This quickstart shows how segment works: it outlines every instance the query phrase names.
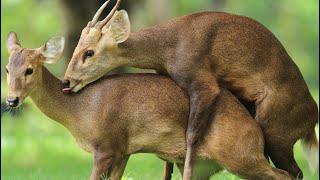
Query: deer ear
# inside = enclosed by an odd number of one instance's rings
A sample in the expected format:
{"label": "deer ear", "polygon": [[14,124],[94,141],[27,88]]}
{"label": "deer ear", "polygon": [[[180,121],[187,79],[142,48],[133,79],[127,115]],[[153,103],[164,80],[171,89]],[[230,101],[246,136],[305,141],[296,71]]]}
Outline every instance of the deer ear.
{"label": "deer ear", "polygon": [[46,42],[46,44],[39,49],[41,54],[46,58],[44,62],[50,64],[54,63],[58,61],[62,55],[64,48],[65,41],[64,37],[54,37],[52,38]]}
{"label": "deer ear", "polygon": [[108,32],[111,36],[117,43],[121,43],[127,40],[130,34],[130,22],[128,14],[125,10],[121,10],[116,12],[110,21],[110,22],[105,25],[102,30],[102,33]]}
{"label": "deer ear", "polygon": [[7,37],[7,48],[9,53],[10,53],[15,50],[19,48],[21,48],[18,38],[15,32],[10,32]]}

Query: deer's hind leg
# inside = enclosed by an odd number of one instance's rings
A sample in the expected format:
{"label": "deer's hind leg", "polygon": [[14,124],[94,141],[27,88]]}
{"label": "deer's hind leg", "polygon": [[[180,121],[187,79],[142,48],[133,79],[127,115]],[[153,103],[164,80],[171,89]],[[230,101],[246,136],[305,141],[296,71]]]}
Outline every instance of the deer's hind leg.
{"label": "deer's hind leg", "polygon": [[[216,160],[217,163],[229,171],[238,176],[249,179],[264,179],[266,180],[271,179],[278,180],[276,179],[287,180],[292,179],[290,175],[285,171],[274,168],[269,164],[264,154],[264,139],[262,131],[258,125],[249,114],[240,113],[236,114],[235,112],[242,112],[245,108],[238,108],[235,106],[231,106],[232,109],[221,109],[216,111],[220,112],[218,119],[213,122],[212,128],[215,128],[215,131],[209,131],[202,146],[200,148],[209,159]],[[225,97],[218,102],[231,102]]]}
{"label": "deer's hind leg", "polygon": [[[217,153],[212,153],[214,154],[212,158],[216,159],[219,163],[222,166],[234,174],[243,178],[249,179],[253,179],[258,180],[258,179],[265,180],[279,180],[277,179],[286,180],[291,180],[293,179],[288,172],[280,169],[274,168],[270,165],[265,157],[263,152],[263,148],[259,147],[254,144],[249,144],[240,142],[244,144],[239,147],[239,142],[237,146],[231,149],[224,149]],[[246,147],[251,146],[251,149]]]}
{"label": "deer's hind leg", "polygon": [[256,118],[255,118],[263,130],[266,142],[266,147],[268,151],[270,158],[276,167],[284,170],[289,172],[293,176],[299,179],[303,179],[303,174],[301,170],[296,162],[294,158],[293,147],[297,140],[303,137],[305,137],[310,129],[313,130],[315,125],[309,119],[317,119],[317,107],[312,108],[312,104],[308,103],[301,102],[297,103],[293,106],[292,104],[283,104],[289,100],[286,99],[282,100],[270,93],[257,107]]}

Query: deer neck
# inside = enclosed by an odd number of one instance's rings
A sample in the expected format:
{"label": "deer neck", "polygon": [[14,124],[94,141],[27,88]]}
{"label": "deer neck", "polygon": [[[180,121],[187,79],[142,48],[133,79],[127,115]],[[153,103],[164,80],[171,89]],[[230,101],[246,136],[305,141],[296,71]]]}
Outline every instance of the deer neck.
{"label": "deer neck", "polygon": [[69,129],[70,129],[72,124],[75,119],[76,113],[76,102],[75,102],[77,98],[72,98],[67,95],[63,94],[61,90],[62,86],[61,85],[61,81],[50,73],[44,66],[42,69],[42,77],[39,83],[35,89],[31,92],[30,96],[33,101],[38,108],[46,115],[52,119],[60,123]]}
{"label": "deer neck", "polygon": [[166,55],[168,46],[165,46],[165,41],[169,37],[163,38],[165,33],[161,34],[157,33],[157,31],[153,28],[146,28],[135,32],[132,32],[128,39],[124,42],[119,44],[120,53],[120,57],[126,60],[128,66],[145,69],[153,69],[161,71],[165,69],[166,59]]}

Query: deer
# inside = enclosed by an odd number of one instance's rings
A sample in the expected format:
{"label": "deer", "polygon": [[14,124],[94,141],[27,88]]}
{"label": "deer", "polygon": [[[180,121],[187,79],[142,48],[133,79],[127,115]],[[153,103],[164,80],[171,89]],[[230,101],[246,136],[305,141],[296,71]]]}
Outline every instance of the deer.
{"label": "deer", "polygon": [[[206,129],[212,107],[215,103],[222,87],[227,89],[235,95],[248,109],[263,131],[266,143],[265,153],[277,167],[289,172],[293,177],[302,178],[303,174],[294,158],[293,147],[296,142],[301,139],[311,140],[315,137],[314,130],[318,120],[318,108],[299,69],[288,54],[281,43],[265,26],[248,17],[222,12],[200,12],[175,18],[167,22],[140,29],[131,33],[128,13],[124,10],[117,10],[121,0],[117,0],[116,4],[107,16],[99,21],[100,14],[110,1],[107,1],[100,7],[92,19],[82,31],[78,44],[68,65],[64,78],[64,93],[76,93],[88,84],[92,83],[112,70],[119,67],[128,66],[143,69],[154,69],[160,74],[168,75],[190,96],[190,112],[186,134],[187,142],[187,148],[183,179],[189,180],[192,174],[193,154],[197,150],[197,146],[201,141],[203,133]],[[308,160],[317,159],[319,150],[317,142],[306,150],[311,153]],[[318,161],[311,166],[318,170]]]}
{"label": "deer", "polygon": [[[10,32],[7,39],[7,45],[9,54],[9,62],[6,67],[7,73],[8,93],[7,97],[8,105],[13,108],[18,108],[29,95],[37,107],[47,116],[61,124],[70,131],[82,149],[93,153],[94,158],[91,180],[100,180],[103,176],[115,180],[120,180],[123,174],[128,160],[131,154],[140,153],[154,153],[162,159],[177,165],[182,173],[186,149],[186,134],[189,111],[189,96],[175,83],[169,77],[155,74],[117,74],[103,77],[96,83],[89,85],[77,94],[66,94],[61,91],[62,83],[60,79],[56,77],[45,67],[44,63],[51,64],[57,62],[63,53],[64,39],[60,37],[52,38],[39,48],[34,49],[22,48],[15,32]],[[203,140],[199,146],[196,154],[195,169],[195,179],[208,179],[213,174],[224,168],[241,177],[252,179],[293,179],[286,171],[272,167],[264,156],[264,137],[261,129],[243,105],[227,90],[222,89],[213,108],[213,113]]]}

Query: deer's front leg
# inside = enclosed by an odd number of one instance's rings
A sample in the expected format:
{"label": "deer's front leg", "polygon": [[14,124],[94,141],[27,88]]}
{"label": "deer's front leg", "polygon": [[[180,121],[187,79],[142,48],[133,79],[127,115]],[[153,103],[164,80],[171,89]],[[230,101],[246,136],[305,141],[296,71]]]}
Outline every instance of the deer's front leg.
{"label": "deer's front leg", "polygon": [[94,153],[94,161],[93,166],[92,173],[90,177],[90,180],[101,180],[105,177],[108,177],[108,172],[111,166],[113,161],[113,157],[111,153],[96,151]]}
{"label": "deer's front leg", "polygon": [[191,180],[192,176],[192,171],[193,157],[196,152],[196,148],[204,133],[208,124],[210,115],[213,110],[213,106],[215,99],[219,93],[219,88],[216,79],[210,71],[204,68],[200,68],[195,65],[194,69],[184,70],[169,74],[182,88],[188,92],[190,99],[190,113],[189,117],[187,130],[186,134],[187,146],[187,150],[183,173],[183,180]]}
{"label": "deer's front leg", "polygon": [[127,156],[121,156],[115,159],[113,163],[112,164],[110,171],[110,177],[109,175],[110,180],[121,180],[121,178],[123,174],[127,163],[129,158],[129,155],[125,155]]}
{"label": "deer's front leg", "polygon": [[172,174],[173,172],[174,164],[170,162],[165,162],[164,175],[163,180],[171,180]]}

